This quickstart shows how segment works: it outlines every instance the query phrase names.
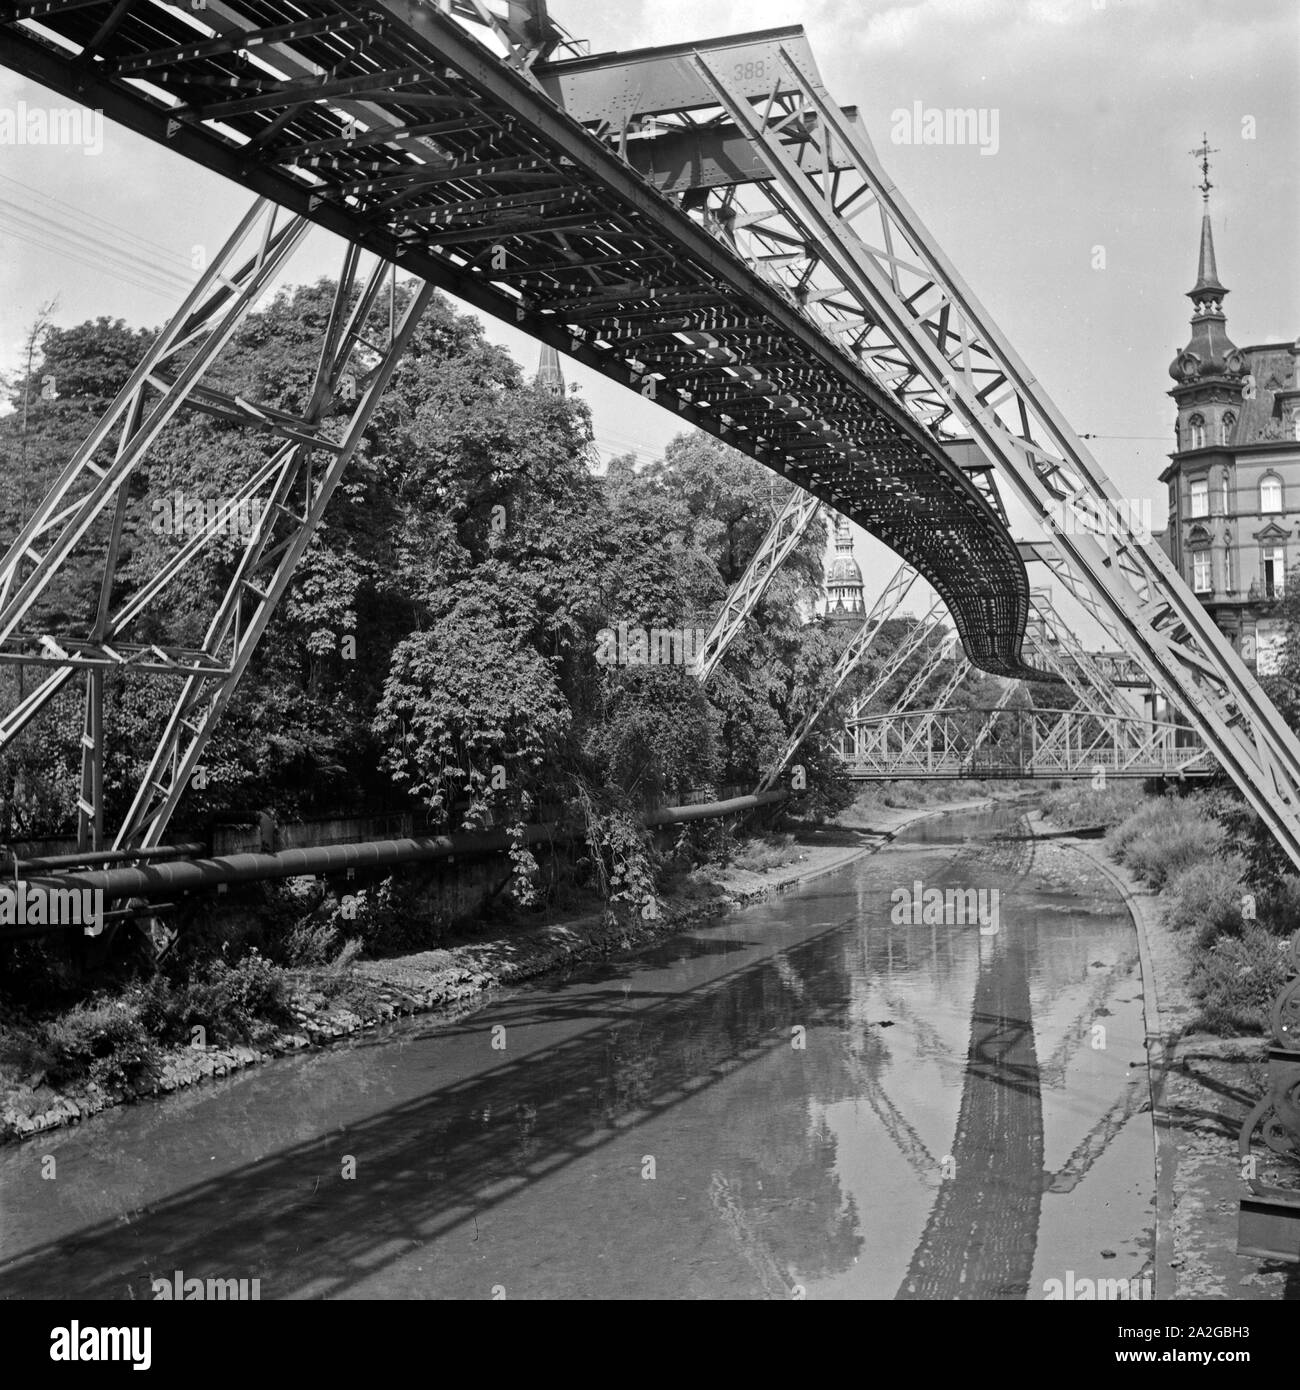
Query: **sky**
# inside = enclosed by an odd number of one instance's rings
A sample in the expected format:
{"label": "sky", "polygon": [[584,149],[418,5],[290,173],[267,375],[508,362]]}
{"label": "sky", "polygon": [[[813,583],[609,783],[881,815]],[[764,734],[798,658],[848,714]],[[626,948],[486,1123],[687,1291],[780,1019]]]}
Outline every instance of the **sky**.
{"label": "sky", "polygon": [[[1213,149],[1211,210],[1230,335],[1239,346],[1294,340],[1300,332],[1300,179],[1295,168],[1300,119],[1300,6],[1289,0],[965,0],[611,0],[587,6],[551,0],[556,19],[597,53],[802,23],[830,91],[841,105],[856,104],[882,162],[929,230],[1078,433],[1095,436],[1091,448],[1124,497],[1151,500],[1157,529],[1164,523],[1166,491],[1157,481],[1173,442],[1168,364],[1186,341],[1201,214],[1200,171],[1191,154],[1206,131]],[[124,129],[105,123],[102,150],[0,144],[0,371],[18,365],[20,344],[39,307],[57,294],[56,322],[65,326],[104,314],[143,326],[162,323],[192,283],[196,253],[213,251],[252,201],[247,191]],[[674,415],[565,358],[566,373],[592,405],[601,455],[633,451],[652,459],[682,426]],[[976,108],[997,116],[997,150],[897,142],[894,112],[925,108]],[[316,231],[292,274],[300,282],[337,272],[342,243]],[[68,103],[0,68],[0,111]],[[885,548],[859,533],[855,545],[872,601],[897,563]],[[487,332],[532,368],[538,346],[519,331],[485,318]]]}

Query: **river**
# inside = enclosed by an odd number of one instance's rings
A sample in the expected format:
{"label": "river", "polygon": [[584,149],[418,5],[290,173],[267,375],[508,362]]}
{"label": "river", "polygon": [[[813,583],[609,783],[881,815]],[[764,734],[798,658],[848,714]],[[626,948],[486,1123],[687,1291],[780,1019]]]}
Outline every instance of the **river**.
{"label": "river", "polygon": [[[282,1061],[0,1150],[0,1298],[152,1298],[155,1279],[257,1279],[260,1298],[988,1298],[1043,1299],[1055,1279],[1138,1279],[1150,1258],[1154,1181],[1137,940],[1120,903],[1068,882],[1068,850],[1031,843],[1013,806],[922,821],[877,853],[774,899],[657,945],[502,994],[458,1021],[408,1021],[348,1044]],[[988,925],[896,922],[891,896],[916,885],[999,892],[997,918]]]}

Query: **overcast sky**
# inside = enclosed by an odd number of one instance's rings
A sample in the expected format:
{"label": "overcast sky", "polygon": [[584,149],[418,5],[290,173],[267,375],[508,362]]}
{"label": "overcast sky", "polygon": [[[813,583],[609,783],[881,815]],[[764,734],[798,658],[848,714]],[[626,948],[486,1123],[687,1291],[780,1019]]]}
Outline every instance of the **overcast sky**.
{"label": "overcast sky", "polygon": [[[608,0],[597,6],[552,0],[555,18],[600,51],[710,37],[799,22],[806,27],[827,86],[841,104],[856,104],[888,172],[1077,431],[1099,436],[1091,447],[1125,496],[1152,498],[1157,526],[1164,524],[1164,491],[1157,481],[1173,439],[1168,363],[1187,338],[1201,204],[1193,150],[1206,130],[1213,148],[1211,210],[1231,336],[1238,345],[1293,340],[1300,332],[1300,196],[1295,157],[1300,126],[1300,9],[1295,0],[913,0]],[[107,125],[102,152],[0,145],[0,367],[16,365],[19,344],[39,305],[57,293],[60,325],[104,314],[147,326],[161,323],[191,282],[194,247],[215,248],[251,201],[242,189],[121,128]],[[597,439],[605,455],[630,448],[653,457],[681,424],[664,410],[565,361],[594,408]],[[998,150],[891,142],[892,112],[932,106],[997,111]],[[340,243],[317,232],[293,276],[304,281],[336,271]],[[66,102],[0,70],[0,109]],[[537,346],[489,320],[488,330],[532,367]],[[888,557],[863,544],[869,590],[883,584]],[[1097,246],[1105,250],[1105,269],[1093,268]]]}

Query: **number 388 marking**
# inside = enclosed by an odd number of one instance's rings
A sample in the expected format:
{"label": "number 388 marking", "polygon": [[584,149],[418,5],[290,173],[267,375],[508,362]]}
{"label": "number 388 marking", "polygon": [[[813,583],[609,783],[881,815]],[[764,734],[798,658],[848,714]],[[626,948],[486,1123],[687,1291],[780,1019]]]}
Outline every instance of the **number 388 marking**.
{"label": "number 388 marking", "polygon": [[761,80],[767,78],[768,59],[735,64],[734,76],[736,80],[741,81]]}

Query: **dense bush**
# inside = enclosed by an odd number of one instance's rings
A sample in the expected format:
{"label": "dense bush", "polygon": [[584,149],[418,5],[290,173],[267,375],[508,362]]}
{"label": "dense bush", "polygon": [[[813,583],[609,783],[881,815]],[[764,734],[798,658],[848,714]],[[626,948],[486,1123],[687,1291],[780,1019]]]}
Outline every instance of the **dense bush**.
{"label": "dense bush", "polygon": [[1162,797],[1148,800],[1109,833],[1106,840],[1107,850],[1155,889],[1161,888],[1171,876],[1217,854],[1225,847],[1228,832],[1218,821],[1208,816],[1195,798]]}
{"label": "dense bush", "polygon": [[108,1088],[126,1087],[150,1072],[156,1052],[137,1010],[124,1000],[83,1002],[40,1029],[38,1053],[44,1055],[46,1080],[53,1085],[86,1078]]}
{"label": "dense bush", "polygon": [[1177,930],[1191,934],[1198,949],[1209,949],[1221,935],[1239,935],[1243,925],[1242,903],[1245,892],[1246,859],[1239,853],[1230,854],[1191,864],[1170,875],[1162,895],[1162,906],[1166,923]]}
{"label": "dense bush", "polygon": [[1105,788],[1097,789],[1086,783],[1074,783],[1051,791],[1043,798],[1042,807],[1045,815],[1064,829],[1117,825],[1129,817],[1144,801],[1140,783],[1124,781],[1111,781]]}
{"label": "dense bush", "polygon": [[1192,987],[1201,1004],[1201,1013],[1194,1026],[1219,1035],[1266,1033],[1272,1004],[1287,980],[1286,942],[1255,923],[1247,923],[1239,936],[1223,936],[1204,956],[1193,973]]}
{"label": "dense bush", "polygon": [[254,949],[233,964],[219,958],[196,970],[189,978],[176,980],[160,975],[145,985],[138,999],[141,1022],[159,1040],[171,1043],[188,1042],[193,1028],[202,1028],[208,1044],[257,1043],[291,1020],[288,1004],[287,978],[283,970]]}

